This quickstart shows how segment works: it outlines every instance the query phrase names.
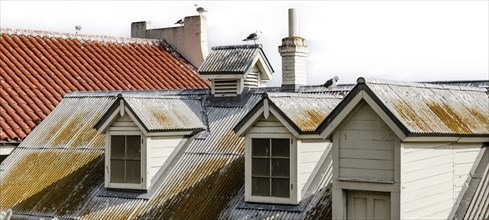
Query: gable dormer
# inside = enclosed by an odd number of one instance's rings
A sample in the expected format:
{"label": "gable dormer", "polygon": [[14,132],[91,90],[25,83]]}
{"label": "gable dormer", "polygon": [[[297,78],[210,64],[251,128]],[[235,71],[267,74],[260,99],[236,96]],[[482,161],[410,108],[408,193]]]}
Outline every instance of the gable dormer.
{"label": "gable dormer", "polygon": [[266,81],[270,80],[273,72],[272,68],[260,45],[238,45],[234,46],[227,46],[213,47],[211,52],[198,71],[202,78],[205,78],[211,80],[211,92],[214,97],[225,97],[240,96],[245,89],[261,87],[265,85]]}
{"label": "gable dormer", "polygon": [[315,192],[313,189],[324,174],[320,173],[324,164],[327,164],[328,153],[331,146],[330,142],[323,140],[314,131],[321,122],[341,99],[337,97],[322,95],[310,95],[286,93],[284,94],[268,94],[235,126],[234,131],[240,136],[245,137],[245,201],[249,202],[296,205],[301,203],[302,199]]}
{"label": "gable dormer", "polygon": [[99,133],[106,134],[105,145],[105,188],[114,189],[149,190],[163,172],[168,163],[175,157],[189,137],[200,131],[205,130],[202,122],[200,102],[196,100],[173,97],[144,98],[132,97],[124,97],[120,95],[95,127]]}

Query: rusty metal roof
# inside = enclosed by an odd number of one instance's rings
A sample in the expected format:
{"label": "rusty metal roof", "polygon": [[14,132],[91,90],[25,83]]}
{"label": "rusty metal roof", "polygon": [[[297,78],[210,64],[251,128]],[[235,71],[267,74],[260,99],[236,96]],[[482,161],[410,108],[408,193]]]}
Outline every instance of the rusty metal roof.
{"label": "rusty metal roof", "polygon": [[[249,218],[264,218],[273,216],[278,219],[327,217],[331,215],[330,182],[330,174],[326,175],[307,206],[302,212],[282,211],[265,211],[257,209],[241,209],[236,205],[244,188],[244,138],[238,136],[231,130],[236,124],[262,97],[262,93],[251,91],[245,99],[244,107],[214,107],[209,104],[209,91],[195,90],[185,91],[146,91],[124,93],[124,97],[132,100],[150,101],[156,97],[167,100],[182,99],[195,101],[201,106],[205,116],[204,124],[208,125],[207,135],[196,135],[192,138],[181,156],[174,160],[162,176],[162,181],[155,193],[149,200],[98,196],[98,192],[104,187],[104,135],[99,134],[92,128],[117,99],[117,92],[100,92],[74,93],[67,95],[59,105],[21,144],[3,163],[0,168],[0,210],[13,209],[15,218],[42,218],[121,219],[187,219],[218,218],[233,219],[238,217]],[[138,105],[157,106],[152,104],[133,102]]]}
{"label": "rusty metal roof", "polygon": [[203,75],[208,74],[244,74],[248,72],[252,67],[253,62],[258,55],[262,56],[268,68],[273,72],[273,69],[268,60],[262,49],[262,45],[256,44],[258,45],[241,45],[227,46],[213,47],[211,53],[207,57],[204,62],[199,69],[198,72]]}
{"label": "rusty metal roof", "polygon": [[202,114],[203,112],[200,101],[195,99],[170,97],[157,98],[123,97],[132,110],[143,125],[149,131],[181,130],[194,129],[206,129],[202,121]]}
{"label": "rusty metal roof", "polygon": [[311,132],[316,130],[317,128],[342,99],[344,96],[335,96],[327,94],[311,94],[289,93],[268,93],[268,97],[274,105],[284,113],[287,119],[297,126],[298,129],[303,132]]}
{"label": "rusty metal roof", "polygon": [[481,134],[485,134],[489,135],[489,96],[486,90],[482,88],[441,85],[422,83],[408,83],[394,82],[379,80],[366,80],[366,85],[395,116],[411,133],[426,134],[455,134],[460,135]]}

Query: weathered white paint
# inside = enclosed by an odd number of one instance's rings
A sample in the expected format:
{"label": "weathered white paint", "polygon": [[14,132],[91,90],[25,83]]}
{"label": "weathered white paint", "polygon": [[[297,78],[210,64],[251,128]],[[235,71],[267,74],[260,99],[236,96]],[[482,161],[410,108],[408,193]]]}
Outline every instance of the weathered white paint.
{"label": "weathered white paint", "polygon": [[390,197],[389,193],[376,192],[370,191],[347,191],[347,219],[391,219]]}
{"label": "weathered white paint", "polygon": [[447,219],[450,213],[455,206],[459,196],[464,196],[460,194],[469,178],[469,174],[481,149],[481,143],[428,143],[405,143],[401,144],[402,150],[402,211],[403,209],[402,217],[408,219]]}
{"label": "weathered white paint", "polygon": [[331,147],[330,142],[323,140],[297,140],[298,157],[297,162],[298,160],[298,177],[297,175],[299,190],[301,191],[302,197],[308,189],[306,183],[314,178],[317,173],[317,171],[321,165],[320,161],[323,159],[326,153],[329,152],[329,148]]}
{"label": "weathered white paint", "polygon": [[[245,139],[245,200],[247,201],[263,203],[290,204],[298,204],[301,199],[301,193],[298,186],[298,152],[297,141],[291,133],[277,118],[274,114],[270,114],[267,119],[262,114],[255,124],[246,132]],[[288,198],[265,197],[259,196],[251,196],[251,138],[288,138],[291,140],[290,149],[290,185],[291,183],[290,192],[290,197]]]}
{"label": "weathered white paint", "polygon": [[175,150],[183,139],[183,137],[177,137],[147,137],[147,141],[148,155],[149,156],[148,161],[148,174],[149,182],[153,180],[157,173],[165,163],[170,156]]}
{"label": "weathered white paint", "polygon": [[131,37],[134,38],[163,39],[196,67],[199,68],[208,54],[207,35],[207,18],[204,16],[190,16],[184,18],[184,26],[153,29],[150,21],[131,22]]}
{"label": "weathered white paint", "polygon": [[[370,105],[359,96],[356,101],[357,105],[347,106],[349,110],[345,112],[340,113],[342,120],[336,121],[334,126],[328,127],[326,133],[320,134],[326,138],[332,135],[333,143],[333,182],[332,197],[333,219],[347,219],[348,199],[349,192],[358,191],[365,195],[376,192],[382,193],[390,199],[382,203],[384,207],[378,210],[379,215],[385,215],[390,216],[386,219],[399,219],[401,215],[400,170],[400,139]],[[366,218],[373,215],[372,205],[376,202],[369,202],[368,195],[365,199],[365,208],[370,207],[371,212],[363,213],[367,215],[360,218]]]}
{"label": "weathered white paint", "polygon": [[255,65],[247,75],[244,80],[244,86],[247,87],[253,88],[260,87],[260,81],[261,83],[260,74],[261,76],[259,68]]}
{"label": "weathered white paint", "polygon": [[124,116],[120,117],[122,116],[117,117],[112,124],[108,125],[110,126],[108,130],[111,131],[140,131],[140,129],[137,125],[128,114],[124,114]]}
{"label": "weathered white paint", "polygon": [[241,93],[241,91],[238,87],[239,81],[238,79],[214,79],[210,82],[212,82],[212,88],[211,92],[216,96],[235,96]]}
{"label": "weathered white paint", "polygon": [[338,130],[339,136],[339,178],[355,179],[359,180],[368,181],[377,180],[385,182],[394,182],[394,142],[397,137],[391,132],[389,128],[367,103],[362,103],[355,112]]}
{"label": "weathered white paint", "polygon": [[289,130],[272,114],[270,114],[268,118],[262,117],[249,129],[248,133],[253,134],[261,134],[265,133],[272,134],[290,134]]}

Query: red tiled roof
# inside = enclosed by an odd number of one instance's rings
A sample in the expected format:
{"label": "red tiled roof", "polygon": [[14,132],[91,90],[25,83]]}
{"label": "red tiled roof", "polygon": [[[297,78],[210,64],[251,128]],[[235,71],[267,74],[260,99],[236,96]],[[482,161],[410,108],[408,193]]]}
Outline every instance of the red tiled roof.
{"label": "red tiled roof", "polygon": [[201,79],[193,66],[182,58],[165,43],[157,40],[67,34],[48,32],[7,29],[0,29],[0,50],[0,141],[20,141],[55,108],[67,92],[76,91],[140,90],[208,88],[210,84],[207,80]]}

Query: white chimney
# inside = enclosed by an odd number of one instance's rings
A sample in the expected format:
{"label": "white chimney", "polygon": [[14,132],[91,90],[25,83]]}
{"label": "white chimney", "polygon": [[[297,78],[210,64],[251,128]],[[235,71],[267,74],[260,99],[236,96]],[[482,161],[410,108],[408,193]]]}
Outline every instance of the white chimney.
{"label": "white chimney", "polygon": [[289,36],[282,39],[282,44],[279,48],[279,52],[282,58],[282,90],[291,90],[296,91],[299,87],[299,86],[307,84],[307,61],[308,49],[303,38],[298,36],[299,34],[299,25],[297,13],[296,9],[292,8],[288,10],[289,20]]}

